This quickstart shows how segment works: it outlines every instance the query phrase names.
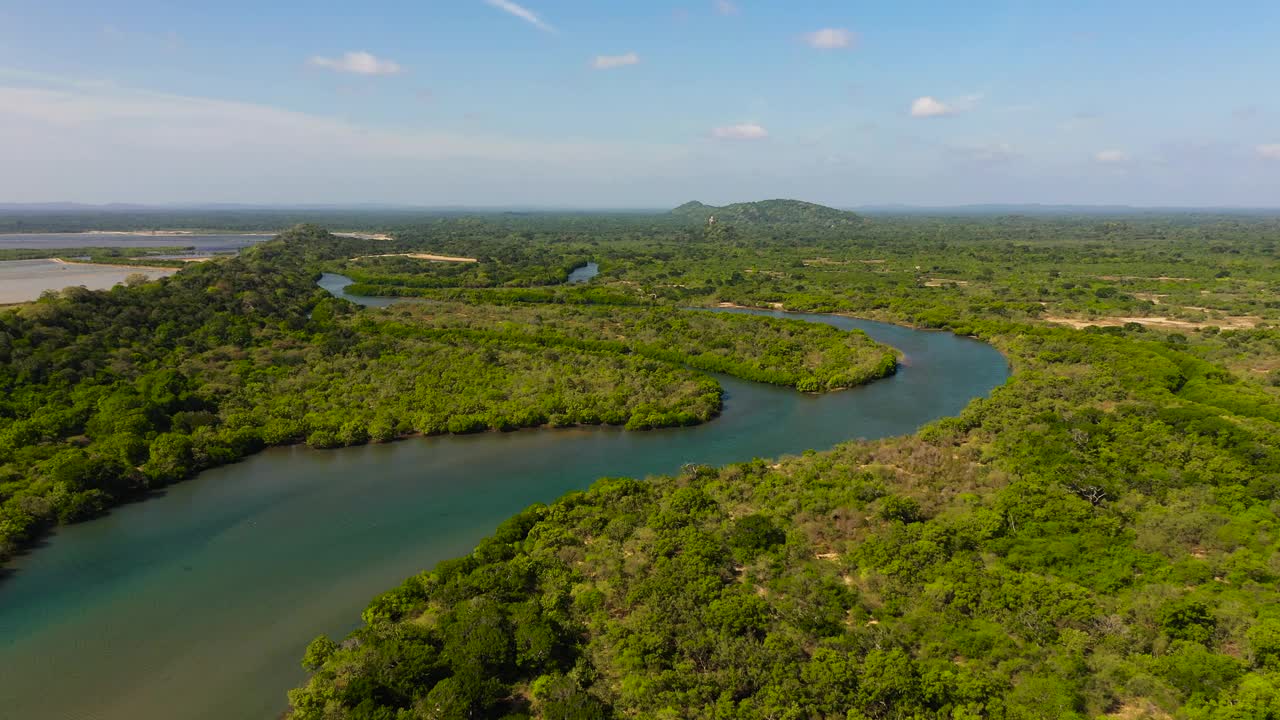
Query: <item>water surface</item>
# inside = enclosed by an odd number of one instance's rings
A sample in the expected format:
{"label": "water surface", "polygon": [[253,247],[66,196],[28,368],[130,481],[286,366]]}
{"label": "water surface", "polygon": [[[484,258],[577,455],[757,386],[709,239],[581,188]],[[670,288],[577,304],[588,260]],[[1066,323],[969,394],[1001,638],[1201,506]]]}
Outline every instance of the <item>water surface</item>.
{"label": "water surface", "polygon": [[965,338],[834,316],[790,315],[847,329],[858,328],[906,353],[906,364],[897,375],[858,389],[818,396],[721,377],[726,393],[724,415],[707,425],[642,433],[598,428],[438,437],[330,451],[292,447],[271,450],[171,488],[165,497],[121,508],[104,519],[62,529],[46,546],[15,564],[16,573],[0,584],[0,718],[73,720],[217,720],[276,717],[285,707],[285,691],[305,677],[297,664],[307,642],[320,632],[338,637],[357,626],[359,613],[373,595],[446,558],[466,553],[505,518],[534,502],[546,502],[604,476],[666,474],[689,462],[720,464],[830,447],[844,440],[904,435],[935,419],[954,414],[1007,379],[1007,364],[994,348]]}
{"label": "water surface", "polygon": [[585,265],[574,269],[569,275],[565,284],[580,284],[588,282],[599,274],[599,265],[594,262],[590,262]]}
{"label": "water surface", "polygon": [[208,233],[185,235],[157,235],[147,234],[139,235],[109,232],[100,233],[32,233],[0,234],[0,249],[59,249],[89,247],[132,247],[137,248],[160,247],[190,247],[199,252],[212,252],[238,250],[269,239],[274,236],[269,234],[230,234]]}
{"label": "water surface", "polygon": [[175,273],[176,269],[147,268],[79,263],[66,263],[53,260],[31,260],[0,261],[0,304],[35,301],[46,290],[61,290],[68,287],[80,286],[93,290],[105,290],[124,282],[129,275],[141,274],[153,279]]}

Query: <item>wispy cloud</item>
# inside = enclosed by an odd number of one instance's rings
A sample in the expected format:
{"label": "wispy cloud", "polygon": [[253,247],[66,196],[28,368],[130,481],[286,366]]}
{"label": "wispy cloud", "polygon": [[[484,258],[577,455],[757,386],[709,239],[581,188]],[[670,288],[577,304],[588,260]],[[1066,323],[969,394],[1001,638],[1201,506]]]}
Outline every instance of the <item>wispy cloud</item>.
{"label": "wispy cloud", "polygon": [[525,21],[546,32],[557,32],[555,28],[545,21],[536,13],[516,3],[509,0],[485,0],[486,4],[499,9]]}
{"label": "wispy cloud", "polygon": [[[388,193],[381,200],[421,200],[424,196],[462,203],[480,188],[503,186],[504,197],[513,202],[558,190],[568,193],[588,193],[616,175],[618,167],[633,169],[637,178],[670,177],[686,164],[689,150],[681,145],[627,140],[550,140],[481,129],[390,128],[254,104],[165,94],[70,80],[55,83],[0,70],[0,157],[32,171],[19,178],[0,178],[0,197],[29,201],[66,196],[92,201],[119,201],[146,197],[149,201],[228,200],[254,198],[258,202],[294,201],[309,197],[352,197],[351,193]],[[120,166],[137,170],[137,182],[118,183]],[[424,162],[439,173],[421,173]],[[34,81],[59,87],[30,87]],[[78,171],[70,176],[64,170],[74,165]],[[198,175],[189,173],[194,165],[202,167]]]}
{"label": "wispy cloud", "polygon": [[1131,156],[1128,152],[1116,149],[1107,149],[1099,152],[1095,154],[1094,158],[1096,162],[1104,164],[1121,164],[1129,161]]}
{"label": "wispy cloud", "polygon": [[742,123],[732,125],[714,128],[711,132],[712,137],[719,139],[742,140],[756,140],[768,138],[768,131],[760,125],[755,123]]}
{"label": "wispy cloud", "polygon": [[841,28],[826,28],[804,35],[804,41],[811,47],[825,50],[851,48],[857,43],[857,35],[849,30]]}
{"label": "wispy cloud", "polygon": [[1101,116],[1093,113],[1077,113],[1059,125],[1060,129],[1065,132],[1077,132],[1097,125],[1101,121]]}
{"label": "wispy cloud", "polygon": [[127,43],[133,45],[143,44],[153,46],[159,46],[170,51],[177,51],[181,46],[181,39],[176,32],[170,31],[159,34],[155,34],[131,30],[126,30],[111,24],[102,26],[102,33],[105,38],[116,43]]}
{"label": "wispy cloud", "polygon": [[739,9],[737,5],[729,0],[715,0],[715,8],[718,13],[725,16],[735,15],[739,13]]}
{"label": "wispy cloud", "polygon": [[1264,159],[1280,161],[1280,143],[1275,144],[1265,144],[1257,146],[1256,149],[1258,156]]}
{"label": "wispy cloud", "polygon": [[391,75],[400,73],[404,70],[401,65],[393,61],[379,58],[365,51],[350,51],[337,58],[315,56],[309,59],[308,63],[313,66],[328,69],[339,72],[363,75]]}
{"label": "wispy cloud", "polygon": [[1021,159],[1023,154],[1008,143],[997,143],[988,145],[968,146],[952,146],[947,149],[956,157],[965,161],[988,165],[1008,162]]}
{"label": "wispy cloud", "polygon": [[939,100],[931,96],[924,96],[916,99],[912,104],[910,110],[910,116],[917,118],[930,118],[956,115],[972,109],[981,99],[981,95],[970,95],[961,98],[945,101]]}
{"label": "wispy cloud", "polygon": [[592,62],[592,67],[599,70],[604,70],[633,65],[640,63],[640,58],[636,52],[630,52],[625,54],[612,56],[608,55],[604,55],[596,56]]}

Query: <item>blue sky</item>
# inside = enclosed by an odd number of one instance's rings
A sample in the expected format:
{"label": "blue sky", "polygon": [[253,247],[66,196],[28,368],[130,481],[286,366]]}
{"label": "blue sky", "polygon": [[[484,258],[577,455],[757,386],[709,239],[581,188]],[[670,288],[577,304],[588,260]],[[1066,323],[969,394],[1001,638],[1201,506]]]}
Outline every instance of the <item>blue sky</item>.
{"label": "blue sky", "polygon": [[450,0],[337,2],[8,0],[0,12],[0,201],[511,204],[589,207],[661,207],[695,198],[714,203],[790,196],[844,206],[871,204],[1047,203],[1280,206],[1280,41],[1280,3],[1122,0],[1061,2],[907,0],[900,2],[713,0],[594,2],[563,0]]}

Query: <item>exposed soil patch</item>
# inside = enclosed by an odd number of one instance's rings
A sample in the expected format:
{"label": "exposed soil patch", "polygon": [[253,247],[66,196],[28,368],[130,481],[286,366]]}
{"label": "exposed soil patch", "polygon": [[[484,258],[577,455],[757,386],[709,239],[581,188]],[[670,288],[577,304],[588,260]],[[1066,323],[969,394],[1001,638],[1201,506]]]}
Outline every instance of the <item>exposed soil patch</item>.
{"label": "exposed soil patch", "polygon": [[471,263],[477,263],[479,259],[473,258],[440,255],[425,253],[390,253],[392,254],[371,255],[352,258],[353,262],[367,258],[386,257],[405,257],[416,259],[440,262]]}
{"label": "exposed soil patch", "polygon": [[1194,282],[1195,278],[1163,276],[1152,277],[1130,276],[1117,276],[1103,275],[1096,278],[1108,281],[1136,280],[1157,281],[1180,282]]}
{"label": "exposed soil patch", "polygon": [[1103,317],[1091,319],[1050,316],[1045,316],[1044,321],[1062,324],[1079,329],[1090,326],[1107,327],[1118,327],[1130,323],[1135,323],[1150,327],[1173,329],[1199,329],[1209,327],[1237,329],[1250,329],[1265,321],[1262,317],[1250,316],[1233,316],[1203,321],[1192,321],[1163,317]]}

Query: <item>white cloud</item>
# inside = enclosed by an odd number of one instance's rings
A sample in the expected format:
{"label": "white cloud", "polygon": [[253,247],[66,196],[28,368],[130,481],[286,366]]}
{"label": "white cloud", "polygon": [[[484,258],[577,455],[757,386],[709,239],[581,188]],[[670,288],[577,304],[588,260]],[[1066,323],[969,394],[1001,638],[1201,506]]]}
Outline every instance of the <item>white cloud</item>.
{"label": "white cloud", "polygon": [[826,28],[804,35],[804,41],[810,46],[817,49],[842,49],[852,47],[856,42],[857,36],[849,30],[840,28]]}
{"label": "white cloud", "polygon": [[516,3],[509,0],[485,0],[486,4],[504,11],[529,23],[541,30],[548,32],[556,32],[555,28],[543,20],[534,12]]}
{"label": "white cloud", "polygon": [[344,53],[340,58],[331,58],[316,56],[309,59],[310,65],[345,73],[365,75],[391,75],[400,73],[404,70],[399,64],[393,61],[379,58],[365,51],[352,51]]}
{"label": "white cloud", "polygon": [[943,116],[954,114],[955,112],[954,108],[930,96],[925,96],[913,101],[911,108],[911,116],[919,118]]}
{"label": "white cloud", "polygon": [[1104,164],[1118,164],[1130,161],[1130,156],[1126,151],[1115,149],[1099,151],[1095,156],[1095,161]]}
{"label": "white cloud", "polygon": [[913,101],[910,111],[911,117],[920,118],[942,117],[954,115],[971,110],[983,97],[975,94],[952,100],[942,101],[930,96],[924,96]]}
{"label": "white cloud", "polygon": [[737,5],[729,0],[715,0],[715,8],[719,14],[727,16],[735,15],[739,13],[739,9]]}
{"label": "white cloud", "polygon": [[1256,151],[1259,157],[1271,160],[1280,160],[1280,143],[1276,144],[1266,144],[1257,146]]}
{"label": "white cloud", "polygon": [[641,58],[634,52],[630,52],[623,55],[610,56],[606,55],[596,56],[591,64],[595,69],[604,70],[638,64]]}
{"label": "white cloud", "polygon": [[714,128],[711,133],[712,137],[720,139],[745,140],[757,140],[767,138],[768,134],[767,130],[759,124],[753,123],[742,123],[733,125]]}
{"label": "white cloud", "polygon": [[[88,202],[342,202],[377,201],[428,204],[531,202],[589,198],[617,180],[617,167],[628,167],[638,183],[685,175],[692,150],[685,145],[644,141],[547,139],[482,129],[442,130],[416,123],[387,127],[256,104],[142,91],[95,83],[12,74],[0,67],[0,157],[29,172],[0,181],[0,197],[17,202],[70,198]],[[132,169],[127,179],[120,176],[122,166]]]}

